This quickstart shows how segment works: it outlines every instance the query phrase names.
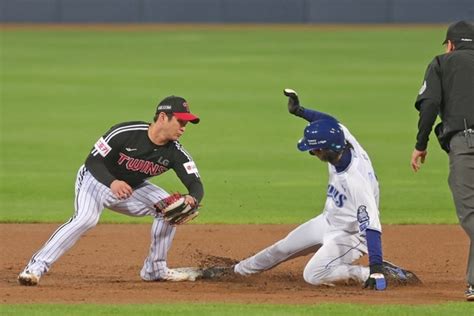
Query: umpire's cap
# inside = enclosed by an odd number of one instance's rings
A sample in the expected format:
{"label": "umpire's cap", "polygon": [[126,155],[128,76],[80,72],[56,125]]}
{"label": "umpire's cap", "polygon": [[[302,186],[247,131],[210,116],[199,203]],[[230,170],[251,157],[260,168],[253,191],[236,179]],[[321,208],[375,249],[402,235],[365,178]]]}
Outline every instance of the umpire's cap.
{"label": "umpire's cap", "polygon": [[319,149],[329,149],[338,152],[342,152],[344,148],[345,142],[344,134],[337,120],[331,119],[322,119],[309,123],[304,130],[304,137],[298,141],[297,148],[301,151],[305,151]]}
{"label": "umpire's cap", "polygon": [[167,113],[171,113],[178,119],[184,121],[188,121],[194,124],[199,123],[200,119],[195,115],[190,112],[189,107],[187,101],[183,98],[178,96],[169,96],[162,100],[157,106],[156,113],[163,112]]}
{"label": "umpire's cap", "polygon": [[448,40],[455,42],[473,42],[474,38],[474,26],[472,23],[462,20],[464,21],[459,21],[454,23],[449,26],[447,32],[446,37],[443,44],[447,44]]}

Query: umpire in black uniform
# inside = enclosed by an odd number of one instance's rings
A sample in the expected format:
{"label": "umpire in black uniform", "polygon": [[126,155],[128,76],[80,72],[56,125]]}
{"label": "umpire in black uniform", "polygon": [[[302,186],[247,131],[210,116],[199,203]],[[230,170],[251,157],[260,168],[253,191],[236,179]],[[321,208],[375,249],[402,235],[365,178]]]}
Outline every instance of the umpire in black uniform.
{"label": "umpire in black uniform", "polygon": [[411,167],[416,173],[420,168],[420,162],[424,163],[427,153],[428,138],[437,116],[441,117],[441,122],[435,128],[435,133],[441,146],[449,155],[450,169],[448,182],[452,193],[459,221],[461,225],[470,238],[470,248],[467,271],[468,288],[465,293],[467,301],[474,301],[474,25],[466,21],[459,21],[449,26],[444,44],[446,45],[446,53],[435,57],[429,65],[426,71],[423,83],[416,101],[415,106],[419,113],[417,141],[411,159]]}

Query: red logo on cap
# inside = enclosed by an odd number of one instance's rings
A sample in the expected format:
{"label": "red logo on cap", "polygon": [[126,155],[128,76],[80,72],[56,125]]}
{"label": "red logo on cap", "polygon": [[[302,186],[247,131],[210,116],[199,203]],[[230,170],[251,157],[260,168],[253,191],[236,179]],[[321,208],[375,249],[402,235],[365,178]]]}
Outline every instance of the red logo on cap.
{"label": "red logo on cap", "polygon": [[189,112],[189,107],[187,103],[188,102],[183,102],[183,107],[187,110],[185,111]]}

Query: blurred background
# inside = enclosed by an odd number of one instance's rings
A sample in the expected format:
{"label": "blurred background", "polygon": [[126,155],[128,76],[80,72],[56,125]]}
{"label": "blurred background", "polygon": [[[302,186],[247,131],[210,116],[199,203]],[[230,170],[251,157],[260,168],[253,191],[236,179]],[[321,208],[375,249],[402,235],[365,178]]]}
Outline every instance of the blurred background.
{"label": "blurred background", "polygon": [[[296,150],[296,142],[301,137],[305,122],[288,114],[282,89],[296,89],[304,106],[332,114],[348,127],[370,154],[381,185],[381,214],[383,223],[457,223],[447,182],[447,158],[432,135],[427,162],[416,176],[410,169],[409,161],[415,142],[418,114],[413,106],[427,66],[434,56],[445,52],[442,45],[448,24],[461,19],[474,20],[474,0],[202,0],[0,0],[0,158],[0,222],[62,222],[72,215],[75,177],[77,170],[98,138],[116,123],[134,120],[150,121],[160,100],[171,94],[184,96],[202,120],[200,124],[188,127],[181,141],[197,163],[206,191],[199,223],[299,223],[317,215],[325,204],[328,166]],[[151,180],[170,192],[184,190],[172,171]],[[151,219],[133,219],[106,211],[101,220],[108,222],[143,222]]]}
{"label": "blurred background", "polygon": [[67,23],[255,23],[443,23],[458,20],[474,20],[474,2],[470,0],[306,0],[0,0],[0,22]]}

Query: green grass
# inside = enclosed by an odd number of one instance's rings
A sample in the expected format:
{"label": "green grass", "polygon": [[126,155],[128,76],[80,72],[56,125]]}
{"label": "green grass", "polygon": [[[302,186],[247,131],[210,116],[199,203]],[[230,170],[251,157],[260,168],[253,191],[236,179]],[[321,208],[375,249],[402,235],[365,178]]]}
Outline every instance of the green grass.
{"label": "green grass", "polygon": [[124,315],[199,315],[207,316],[216,315],[365,315],[369,316],[390,315],[459,315],[471,315],[472,311],[470,304],[462,303],[449,303],[451,304],[418,306],[382,305],[372,306],[349,304],[292,305],[249,304],[245,305],[229,304],[185,304],[135,305],[51,305],[44,304],[40,305],[0,305],[0,312],[4,315]]}
{"label": "green grass", "polygon": [[[308,155],[298,152],[295,147],[305,125],[304,121],[288,115],[282,89],[290,86],[299,92],[303,105],[334,114],[348,127],[370,153],[381,184],[381,214],[383,223],[457,223],[447,183],[447,159],[432,136],[427,162],[419,174],[413,174],[408,165],[416,134],[417,113],[413,106],[426,66],[435,54],[443,53],[441,43],[445,26],[431,28],[299,29],[177,29],[147,31],[27,30],[3,30],[1,34],[1,111],[0,222],[64,222],[72,213],[75,174],[95,141],[114,123],[130,120],[151,120],[157,102],[167,95],[176,94],[187,98],[193,111],[202,117],[201,125],[189,126],[182,142],[197,162],[205,188],[204,207],[196,223],[300,223],[318,214],[324,205],[327,176],[326,166]],[[155,183],[170,191],[184,190],[172,172],[154,179]],[[151,219],[134,219],[106,211],[101,220],[111,222],[147,222]]]}

